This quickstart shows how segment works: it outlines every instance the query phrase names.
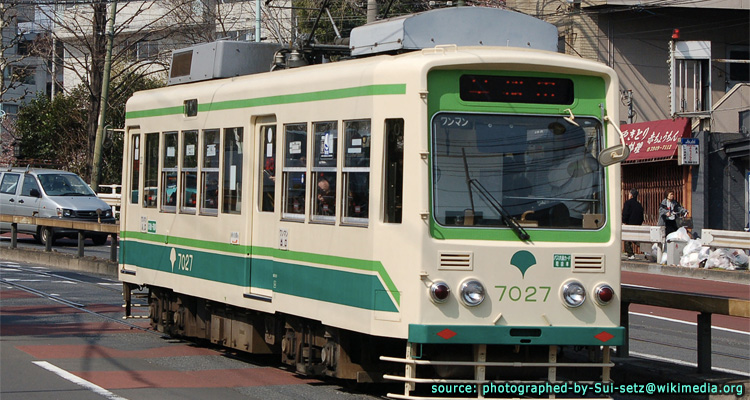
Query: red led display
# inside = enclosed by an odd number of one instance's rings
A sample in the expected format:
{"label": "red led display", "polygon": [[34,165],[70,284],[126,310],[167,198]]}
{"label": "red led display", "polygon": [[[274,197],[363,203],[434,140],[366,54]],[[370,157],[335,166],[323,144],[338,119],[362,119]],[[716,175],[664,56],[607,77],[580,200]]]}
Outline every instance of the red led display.
{"label": "red led display", "polygon": [[463,101],[495,102],[572,105],[574,99],[573,83],[571,79],[559,78],[519,77],[497,76],[463,75],[460,79],[460,96]]}

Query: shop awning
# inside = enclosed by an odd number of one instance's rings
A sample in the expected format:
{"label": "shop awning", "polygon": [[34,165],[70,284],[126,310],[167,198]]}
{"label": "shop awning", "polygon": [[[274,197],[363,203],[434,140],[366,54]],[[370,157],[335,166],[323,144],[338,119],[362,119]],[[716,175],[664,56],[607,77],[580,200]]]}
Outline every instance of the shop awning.
{"label": "shop awning", "polygon": [[625,163],[642,162],[650,162],[671,159],[676,156],[680,138],[687,137],[691,137],[690,120],[687,118],[678,118],[674,120],[662,120],[622,125],[621,129],[624,136],[625,143],[629,146],[631,151],[629,156]]}

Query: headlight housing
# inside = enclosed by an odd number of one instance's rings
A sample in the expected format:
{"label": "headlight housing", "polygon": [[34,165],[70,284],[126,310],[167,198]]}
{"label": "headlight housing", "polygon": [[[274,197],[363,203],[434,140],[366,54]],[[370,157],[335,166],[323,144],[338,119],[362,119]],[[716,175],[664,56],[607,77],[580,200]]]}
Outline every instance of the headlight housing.
{"label": "headlight housing", "polygon": [[451,291],[449,286],[444,282],[440,281],[436,281],[431,284],[430,289],[430,295],[433,302],[437,303],[441,303],[445,302],[448,298]]}
{"label": "headlight housing", "polygon": [[482,303],[485,297],[485,289],[483,285],[479,281],[475,280],[468,280],[463,282],[460,286],[460,298],[463,303],[467,306],[472,307],[477,306]]}
{"label": "headlight housing", "polygon": [[75,215],[73,211],[74,210],[69,209],[57,208],[57,216],[60,217],[71,217]]}
{"label": "headlight housing", "polygon": [[580,282],[575,281],[571,281],[564,284],[562,290],[562,295],[564,303],[567,307],[576,308],[580,306],[585,302],[586,296],[586,290]]}

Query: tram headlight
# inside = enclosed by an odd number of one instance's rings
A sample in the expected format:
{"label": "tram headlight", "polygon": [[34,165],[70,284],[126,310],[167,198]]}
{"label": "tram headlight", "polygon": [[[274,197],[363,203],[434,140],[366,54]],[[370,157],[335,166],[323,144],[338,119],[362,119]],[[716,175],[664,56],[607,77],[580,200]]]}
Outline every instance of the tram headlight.
{"label": "tram headlight", "polygon": [[594,297],[597,303],[603,306],[609,304],[614,297],[614,289],[610,286],[606,284],[600,284],[595,288],[594,293]]}
{"label": "tram headlight", "polygon": [[485,297],[485,288],[479,281],[475,280],[468,280],[463,282],[460,286],[460,297],[462,302],[467,306],[472,307],[477,306],[482,303]]}
{"label": "tram headlight", "polygon": [[576,281],[571,281],[564,284],[562,291],[562,295],[565,305],[571,308],[575,308],[581,306],[584,302],[586,298],[586,293],[585,289],[581,283]]}
{"label": "tram headlight", "polygon": [[451,291],[449,286],[445,282],[439,281],[435,281],[430,287],[430,291],[431,299],[436,303],[441,303],[445,302],[448,298]]}

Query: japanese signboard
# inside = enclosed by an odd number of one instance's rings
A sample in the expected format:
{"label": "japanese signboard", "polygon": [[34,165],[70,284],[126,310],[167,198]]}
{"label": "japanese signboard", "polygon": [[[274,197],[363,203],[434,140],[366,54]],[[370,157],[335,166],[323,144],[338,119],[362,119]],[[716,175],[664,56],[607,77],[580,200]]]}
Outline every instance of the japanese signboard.
{"label": "japanese signboard", "polygon": [[672,158],[677,154],[679,139],[691,136],[690,125],[690,120],[687,118],[679,118],[674,120],[662,120],[631,124],[622,125],[621,128],[625,142],[630,148],[630,154],[628,161],[664,159]]}

